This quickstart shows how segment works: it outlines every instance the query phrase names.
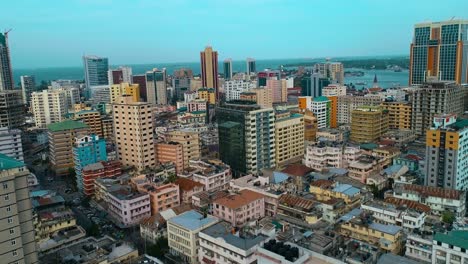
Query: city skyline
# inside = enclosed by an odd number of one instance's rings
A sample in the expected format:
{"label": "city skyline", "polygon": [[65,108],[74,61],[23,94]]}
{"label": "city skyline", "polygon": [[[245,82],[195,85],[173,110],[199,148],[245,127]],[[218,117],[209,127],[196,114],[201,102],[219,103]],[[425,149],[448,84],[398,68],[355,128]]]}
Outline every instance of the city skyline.
{"label": "city skyline", "polygon": [[[5,12],[0,19],[1,31],[11,28],[10,41],[13,68],[57,67],[78,66],[83,55],[95,55],[108,57],[111,65],[124,64],[195,62],[201,49],[210,44],[219,52],[219,60],[230,58],[239,61],[251,56],[257,59],[304,58],[391,55],[409,55],[408,45],[412,40],[412,29],[414,24],[426,21],[448,20],[453,17],[463,18],[468,2],[452,0],[448,2],[442,10],[435,5],[404,2],[405,8],[395,13],[390,11],[395,5],[395,0],[375,3],[371,1],[343,2],[337,10],[333,4],[323,1],[305,2],[292,4],[284,1],[248,1],[224,2],[209,1],[193,2],[181,0],[168,2],[158,1],[140,1],[124,4],[120,1],[69,1],[62,3],[39,3],[27,1],[29,8],[25,9],[16,2],[4,3]],[[155,16],[151,10],[161,10]],[[23,17],[13,16],[21,11]],[[288,21],[280,18],[288,16]],[[332,28],[335,34],[329,34]]]}

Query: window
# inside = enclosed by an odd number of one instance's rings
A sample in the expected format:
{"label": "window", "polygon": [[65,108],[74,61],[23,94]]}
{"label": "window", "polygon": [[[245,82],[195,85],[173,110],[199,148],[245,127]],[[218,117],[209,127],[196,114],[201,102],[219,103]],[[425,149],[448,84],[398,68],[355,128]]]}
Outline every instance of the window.
{"label": "window", "polygon": [[7,212],[10,212],[11,210],[11,206],[7,206],[6,209]]}
{"label": "window", "polygon": [[11,245],[16,245],[16,240],[11,240]]}
{"label": "window", "polygon": [[14,229],[10,229],[9,232],[10,234],[14,234],[15,232],[15,230]]}
{"label": "window", "polygon": [[10,216],[7,220],[7,221],[9,224],[13,223],[13,218],[11,217]]}
{"label": "window", "polygon": [[16,250],[14,250],[13,252],[12,250],[12,255],[15,256],[17,256],[18,255]]}
{"label": "window", "polygon": [[4,196],[4,200],[7,201],[9,200],[9,194],[7,194]]}
{"label": "window", "polygon": [[7,183],[3,183],[3,189],[8,189],[8,184]]}

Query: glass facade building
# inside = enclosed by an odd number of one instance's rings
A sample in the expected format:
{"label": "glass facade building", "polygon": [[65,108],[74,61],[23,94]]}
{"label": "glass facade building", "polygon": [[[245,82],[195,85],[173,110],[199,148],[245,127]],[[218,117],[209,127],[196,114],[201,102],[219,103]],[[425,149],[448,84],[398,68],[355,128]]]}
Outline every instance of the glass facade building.
{"label": "glass facade building", "polygon": [[6,90],[10,90],[14,89],[14,85],[12,69],[8,44],[8,39],[7,34],[4,34],[0,33],[0,91]]}
{"label": "glass facade building", "polygon": [[464,20],[452,20],[440,22],[415,24],[413,42],[410,49],[410,66],[409,85],[418,85],[423,83],[430,78],[445,81],[454,81],[458,84],[464,83],[468,83],[468,21]]}
{"label": "glass facade building", "polygon": [[318,73],[314,73],[309,76],[304,77],[301,81],[301,95],[303,96],[307,96],[318,97],[322,96],[322,89],[330,84],[330,79],[323,76],[322,74]]}
{"label": "glass facade building", "polygon": [[231,80],[233,76],[232,65],[232,61],[231,59],[227,59],[223,62],[224,78],[226,80]]}
{"label": "glass facade building", "polygon": [[94,56],[84,56],[83,59],[85,79],[86,85],[88,89],[92,86],[96,86],[105,85],[109,84],[108,77],[108,72],[109,68],[108,59],[106,58]]}

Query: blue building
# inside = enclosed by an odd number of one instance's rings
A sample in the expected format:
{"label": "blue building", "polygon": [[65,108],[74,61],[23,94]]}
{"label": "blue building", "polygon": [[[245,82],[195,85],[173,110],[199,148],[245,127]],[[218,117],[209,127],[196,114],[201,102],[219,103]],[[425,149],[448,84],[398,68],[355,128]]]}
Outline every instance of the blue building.
{"label": "blue building", "polygon": [[97,135],[93,134],[75,138],[75,145],[73,148],[73,152],[75,169],[77,181],[77,185],[79,190],[83,190],[82,170],[85,166],[102,161],[107,161],[106,142],[104,139],[100,139]]}

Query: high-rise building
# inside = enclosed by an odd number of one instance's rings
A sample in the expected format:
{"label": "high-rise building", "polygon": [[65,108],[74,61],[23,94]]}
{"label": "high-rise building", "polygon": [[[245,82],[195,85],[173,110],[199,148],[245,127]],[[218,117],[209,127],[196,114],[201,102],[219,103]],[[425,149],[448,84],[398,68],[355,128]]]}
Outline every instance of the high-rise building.
{"label": "high-rise building", "polygon": [[388,130],[388,111],[383,109],[378,106],[362,106],[352,111],[351,133],[350,140],[359,143],[365,143],[374,142],[378,141],[381,136]]}
{"label": "high-rise building", "polygon": [[322,89],[322,92],[323,96],[329,97],[330,96],[346,96],[346,86],[337,84],[330,84]]}
{"label": "high-rise building", "polygon": [[109,66],[108,62],[108,58],[106,58],[95,56],[83,56],[84,72],[86,88],[89,90],[92,86],[109,85],[108,74]]}
{"label": "high-rise building", "polygon": [[70,174],[70,169],[74,169],[73,148],[75,137],[86,135],[90,133],[89,127],[82,122],[70,120],[66,120],[64,121],[48,125],[49,156],[49,161],[52,168],[56,174],[61,176]]}
{"label": "high-rise building", "polygon": [[301,92],[302,96],[308,96],[317,97],[322,96],[322,89],[330,84],[330,80],[320,73],[316,72],[308,76],[303,77],[301,81]]}
{"label": "high-rise building", "polygon": [[190,69],[186,68],[182,68],[180,69],[174,70],[174,77],[177,78],[193,78],[193,71]]}
{"label": "high-rise building", "polygon": [[468,119],[457,120],[456,115],[438,115],[434,117],[432,128],[426,132],[426,148],[425,167],[426,185],[430,186],[467,191],[468,189],[468,157],[466,153],[468,148]]}
{"label": "high-rise building", "polygon": [[10,129],[7,127],[0,127],[0,153],[20,161],[23,161],[24,157],[23,152],[21,134],[21,130],[17,129]]}
{"label": "high-rise building", "polygon": [[21,90],[5,90],[0,92],[0,127],[4,127],[17,128],[24,124],[24,105],[22,99]]}
{"label": "high-rise building", "polygon": [[137,103],[140,99],[140,89],[138,84],[131,84],[123,82],[122,83],[110,85],[110,99],[111,103],[115,102],[119,96],[123,95],[131,95],[133,100]]}
{"label": "high-rise building", "polygon": [[89,135],[77,136],[74,143],[73,151],[74,169],[75,169],[77,186],[80,191],[84,191],[84,184],[82,171],[85,166],[96,163],[100,161],[107,161],[106,142],[105,140],[94,134]]}
{"label": "high-rise building", "polygon": [[256,63],[255,59],[251,58],[247,58],[246,63],[247,74],[250,75],[257,72],[256,69]]}
{"label": "high-rise building", "polygon": [[311,106],[310,110],[312,111],[317,119],[318,128],[329,128],[330,126],[331,112],[331,102],[327,97],[321,96],[312,99]]}
{"label": "high-rise building", "polygon": [[198,132],[187,131],[183,130],[177,130],[173,131],[169,131],[165,136],[168,142],[174,142],[182,145],[183,151],[183,160],[184,168],[188,168],[190,160],[197,160],[201,158],[201,147],[200,136]]}
{"label": "high-rise building", "polygon": [[344,67],[342,63],[340,62],[331,62],[327,61],[326,63],[318,63],[314,65],[314,71],[320,73],[325,77],[337,82],[338,83],[342,85],[344,84]]}
{"label": "high-rise building", "polygon": [[155,144],[156,158],[158,163],[163,163],[170,162],[174,163],[177,175],[178,174],[182,173],[184,169],[184,151],[183,144],[176,142],[171,141],[169,142],[160,142]]}
{"label": "high-rise building", "polygon": [[223,65],[224,75],[224,79],[227,80],[231,80],[233,76],[232,63],[232,59],[229,58],[229,59],[224,60]]}
{"label": "high-rise building", "polygon": [[435,115],[440,114],[452,114],[461,115],[463,112],[464,92],[460,85],[457,85],[453,83],[443,82],[434,82],[430,83],[426,83],[409,91],[411,100],[412,110],[411,127],[417,136],[424,136],[426,132],[431,126]]}
{"label": "high-rise building", "polygon": [[207,101],[208,103],[212,105],[216,103],[216,90],[212,88],[201,88],[197,90],[198,97],[199,99],[203,99]]}
{"label": "high-rise building", "polygon": [[338,128],[338,118],[337,120],[338,112],[338,96],[323,96],[326,97],[330,102],[330,109],[329,107],[330,112],[329,113],[330,123],[329,127],[332,128]]}
{"label": "high-rise building", "polygon": [[49,124],[63,121],[67,112],[68,108],[66,92],[62,90],[44,90],[40,92],[33,92],[31,102],[32,110],[36,127],[45,128]]}
{"label": "high-rise building", "polygon": [[272,92],[272,102],[275,103],[287,102],[287,94],[286,81],[280,80],[269,79],[267,80],[266,81],[266,88],[270,88]]}
{"label": "high-rise building", "polygon": [[227,80],[229,81],[225,81],[223,85],[223,89],[225,94],[225,99],[226,101],[239,100],[240,98],[240,94],[244,92],[246,92],[254,88],[255,88],[255,84],[253,82],[241,80]]}
{"label": "high-rise building", "polygon": [[0,183],[2,187],[0,190],[0,197],[2,197],[0,204],[0,209],[3,218],[2,227],[2,232],[0,232],[0,247],[2,248],[1,263],[17,263],[34,264],[39,263],[36,248],[33,219],[33,211],[28,188],[28,178],[30,174],[25,165],[26,164],[0,153]]}
{"label": "high-rise building", "polygon": [[209,88],[213,88],[215,91],[217,101],[219,97],[218,76],[218,55],[217,51],[213,51],[212,46],[207,46],[204,51],[200,51],[201,65],[201,69],[202,83],[203,87]]}
{"label": "high-rise building", "polygon": [[172,80],[172,85],[174,89],[175,93],[174,97],[175,101],[183,101],[184,99],[184,94],[190,91],[191,79],[188,77],[174,77]]}
{"label": "high-rise building", "polygon": [[382,101],[381,97],[376,95],[362,96],[355,96],[348,95],[344,96],[338,96],[338,112],[337,116],[338,124],[350,124],[352,119],[352,114],[351,116],[352,111],[361,106],[373,106],[380,105]]}
{"label": "high-rise building", "polygon": [[21,84],[22,92],[23,104],[28,105],[29,105],[31,99],[31,95],[35,90],[36,89],[35,78],[34,76],[29,76],[25,75],[27,76],[21,76]]}
{"label": "high-rise building", "polygon": [[133,166],[140,171],[148,167],[154,167],[156,164],[153,135],[152,104],[144,102],[134,102],[131,96],[125,95],[120,97],[113,104],[114,126],[115,142],[116,142],[119,159],[123,166]]}
{"label": "high-rise building", "polygon": [[82,110],[80,111],[75,113],[74,115],[74,119],[82,122],[89,126],[90,130],[95,134],[100,137],[104,137],[101,114],[99,111],[95,110]]}
{"label": "high-rise building", "polygon": [[10,53],[8,43],[8,32],[4,34],[0,33],[0,91],[9,90],[13,90],[14,88],[14,84],[13,73],[11,63]]}
{"label": "high-rise building", "polygon": [[109,85],[124,83],[132,83],[132,69],[131,67],[123,66],[118,67],[120,68],[115,69],[111,69],[108,71],[108,75]]}
{"label": "high-rise building", "polygon": [[432,78],[444,81],[452,81],[458,84],[464,83],[468,83],[468,58],[466,54],[468,53],[468,20],[453,19],[453,20],[438,22],[427,22],[416,24],[414,27],[413,41],[410,47],[410,61],[409,84],[414,85],[422,84]]}
{"label": "high-rise building", "polygon": [[154,105],[167,105],[167,92],[166,73],[166,69],[164,68],[161,70],[155,68],[154,70],[146,72],[146,90],[147,102]]}
{"label": "high-rise building", "polygon": [[394,101],[390,102],[382,102],[381,107],[388,111],[389,121],[389,129],[406,130],[410,130],[412,122],[411,123],[412,113],[412,107],[410,102],[402,101]]}
{"label": "high-rise building", "polygon": [[147,102],[147,97],[146,78],[146,74],[142,74],[144,75],[132,75],[132,82],[130,83],[137,84],[138,84],[140,89],[140,97],[143,102]]}
{"label": "high-rise building", "polygon": [[216,114],[218,126],[219,142],[222,142],[219,147],[220,157],[222,161],[230,166],[236,176],[247,173],[252,173],[257,174],[264,168],[271,168],[276,166],[275,162],[276,158],[275,153],[275,117],[273,108],[262,108],[252,102],[246,101],[233,104],[226,103],[225,105],[216,108]]}
{"label": "high-rise building", "polygon": [[304,122],[304,139],[305,141],[314,142],[316,141],[316,134],[318,130],[318,124],[317,119],[313,113],[313,112],[307,109],[301,112],[303,112]]}
{"label": "high-rise building", "polygon": [[267,86],[267,80],[280,80],[281,78],[281,72],[277,70],[264,70],[266,71],[258,72],[257,77],[257,87],[260,87]]}
{"label": "high-rise building", "polygon": [[277,112],[275,119],[275,125],[276,161],[276,165],[279,167],[291,162],[295,162],[299,161],[303,158],[304,152],[304,119],[301,114],[286,112]]}

